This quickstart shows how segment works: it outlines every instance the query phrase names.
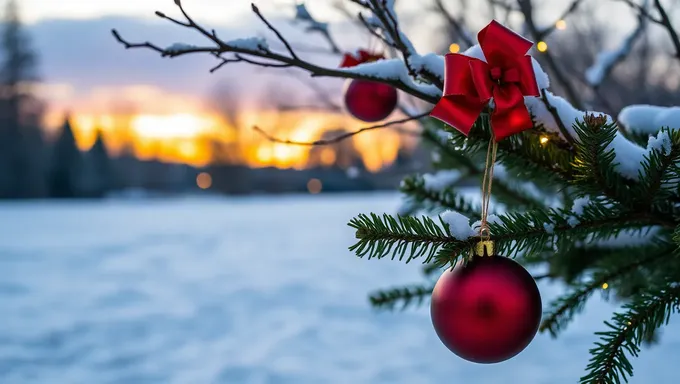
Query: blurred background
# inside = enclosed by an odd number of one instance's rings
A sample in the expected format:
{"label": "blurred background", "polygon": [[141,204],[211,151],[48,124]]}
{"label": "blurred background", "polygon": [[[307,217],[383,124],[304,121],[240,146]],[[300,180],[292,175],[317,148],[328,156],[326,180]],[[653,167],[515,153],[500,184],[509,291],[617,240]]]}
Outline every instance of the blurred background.
{"label": "blurred background", "polygon": [[[276,143],[252,129],[255,125],[274,137],[306,142],[330,138],[367,126],[350,117],[342,107],[343,80],[312,79],[302,71],[229,64],[210,74],[217,60],[196,55],[165,60],[150,51],[126,50],[110,34],[113,27],[132,42],[152,41],[163,47],[176,43],[201,44],[198,34],[154,16],[154,11],[179,16],[173,1],[10,0],[3,3],[0,36],[0,333],[0,383],[432,383],[451,380],[475,383],[574,383],[582,373],[594,335],[614,307],[601,301],[594,302],[559,341],[541,336],[518,358],[489,367],[463,362],[445,350],[432,330],[427,310],[396,314],[372,313],[365,296],[371,289],[418,280],[420,268],[395,262],[358,260],[346,250],[354,240],[346,221],[358,213],[395,213],[401,204],[396,190],[403,175],[430,170],[432,151],[420,143],[417,122],[365,133],[330,146],[298,146]],[[644,28],[626,1],[545,0],[533,2],[536,23],[553,29],[533,53],[552,77],[555,94],[577,93],[583,106],[615,115],[628,104],[680,105],[680,65],[662,28]],[[527,26],[514,1],[396,1],[402,27],[421,52],[447,53],[465,50],[476,32],[494,18],[525,34]],[[308,60],[336,68],[344,52],[379,45],[351,16],[358,10],[348,1],[308,1],[307,10],[330,31],[328,36],[311,29],[294,2],[262,0],[256,4]],[[243,0],[183,0],[185,8],[198,21],[215,29],[222,39],[270,35]],[[677,383],[670,363],[680,352],[677,320],[664,334],[661,342],[636,361],[635,383]],[[629,51],[600,84],[584,75],[602,52],[617,49],[630,38]],[[402,108],[390,117],[424,106],[402,95]],[[671,0],[666,3],[672,19],[680,19],[680,2]],[[542,284],[546,302],[563,288]],[[579,9],[565,13],[576,2]]]}

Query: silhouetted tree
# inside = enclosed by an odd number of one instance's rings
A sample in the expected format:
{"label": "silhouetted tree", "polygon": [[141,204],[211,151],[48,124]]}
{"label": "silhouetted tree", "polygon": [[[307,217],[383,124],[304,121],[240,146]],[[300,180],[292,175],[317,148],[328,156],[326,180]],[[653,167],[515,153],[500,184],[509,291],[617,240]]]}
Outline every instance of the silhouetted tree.
{"label": "silhouetted tree", "polygon": [[30,85],[37,80],[37,54],[31,49],[29,38],[22,27],[16,2],[11,0],[6,3],[0,35],[0,198],[16,198],[36,196],[40,194],[39,185],[43,175],[42,151],[44,146],[37,116],[41,111],[40,105],[30,92]]}
{"label": "silhouetted tree", "polygon": [[81,193],[81,183],[82,155],[80,151],[77,147],[73,131],[68,116],[64,123],[60,134],[55,143],[52,158],[51,167],[49,175],[49,189],[50,197],[61,198],[68,198],[79,197]]}
{"label": "silhouetted tree", "polygon": [[94,197],[101,197],[107,194],[113,188],[114,180],[114,175],[111,160],[101,131],[98,129],[96,141],[90,149],[85,155],[83,182],[84,182],[87,196]]}

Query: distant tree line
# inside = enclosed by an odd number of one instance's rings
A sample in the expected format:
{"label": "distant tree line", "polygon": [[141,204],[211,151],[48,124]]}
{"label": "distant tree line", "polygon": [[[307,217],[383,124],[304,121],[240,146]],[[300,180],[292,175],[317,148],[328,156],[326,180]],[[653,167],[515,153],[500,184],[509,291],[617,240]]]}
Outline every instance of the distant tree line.
{"label": "distant tree line", "polygon": [[32,49],[30,40],[21,22],[16,1],[9,0],[5,6],[0,33],[0,199],[53,198],[95,198],[105,196],[111,192],[133,188],[156,190],[179,190],[193,186],[195,170],[187,166],[166,164],[155,161],[140,161],[127,151],[113,159],[108,153],[102,132],[98,131],[95,143],[87,152],[79,150],[71,122],[68,116],[56,135],[49,140],[41,126],[45,107],[35,94],[35,85],[39,83],[38,68],[38,54]]}

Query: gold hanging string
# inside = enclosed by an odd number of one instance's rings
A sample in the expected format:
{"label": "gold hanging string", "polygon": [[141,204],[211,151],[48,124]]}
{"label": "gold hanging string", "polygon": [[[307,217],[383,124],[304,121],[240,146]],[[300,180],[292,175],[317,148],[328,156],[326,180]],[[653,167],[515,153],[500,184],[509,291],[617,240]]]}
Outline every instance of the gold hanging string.
{"label": "gold hanging string", "polygon": [[482,195],[481,222],[479,230],[479,234],[482,241],[488,241],[490,238],[490,231],[487,220],[489,204],[491,196],[491,191],[493,176],[494,165],[496,161],[497,147],[498,145],[492,132],[487,151],[484,173],[482,183]]}

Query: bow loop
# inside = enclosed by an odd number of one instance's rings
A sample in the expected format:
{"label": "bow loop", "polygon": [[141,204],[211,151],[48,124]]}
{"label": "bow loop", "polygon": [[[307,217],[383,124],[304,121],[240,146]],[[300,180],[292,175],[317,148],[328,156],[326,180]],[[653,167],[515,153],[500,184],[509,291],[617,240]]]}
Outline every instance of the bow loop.
{"label": "bow loop", "polygon": [[491,123],[495,139],[499,141],[511,135],[533,127],[533,123],[524,103],[524,96],[539,96],[540,94],[533,69],[532,58],[525,53],[531,48],[532,43],[493,20],[489,25],[480,31],[477,37],[487,62],[460,54],[446,54],[445,59],[445,76],[443,96],[430,115],[448,124],[467,135],[478,117],[493,97],[495,107],[492,114]]}

